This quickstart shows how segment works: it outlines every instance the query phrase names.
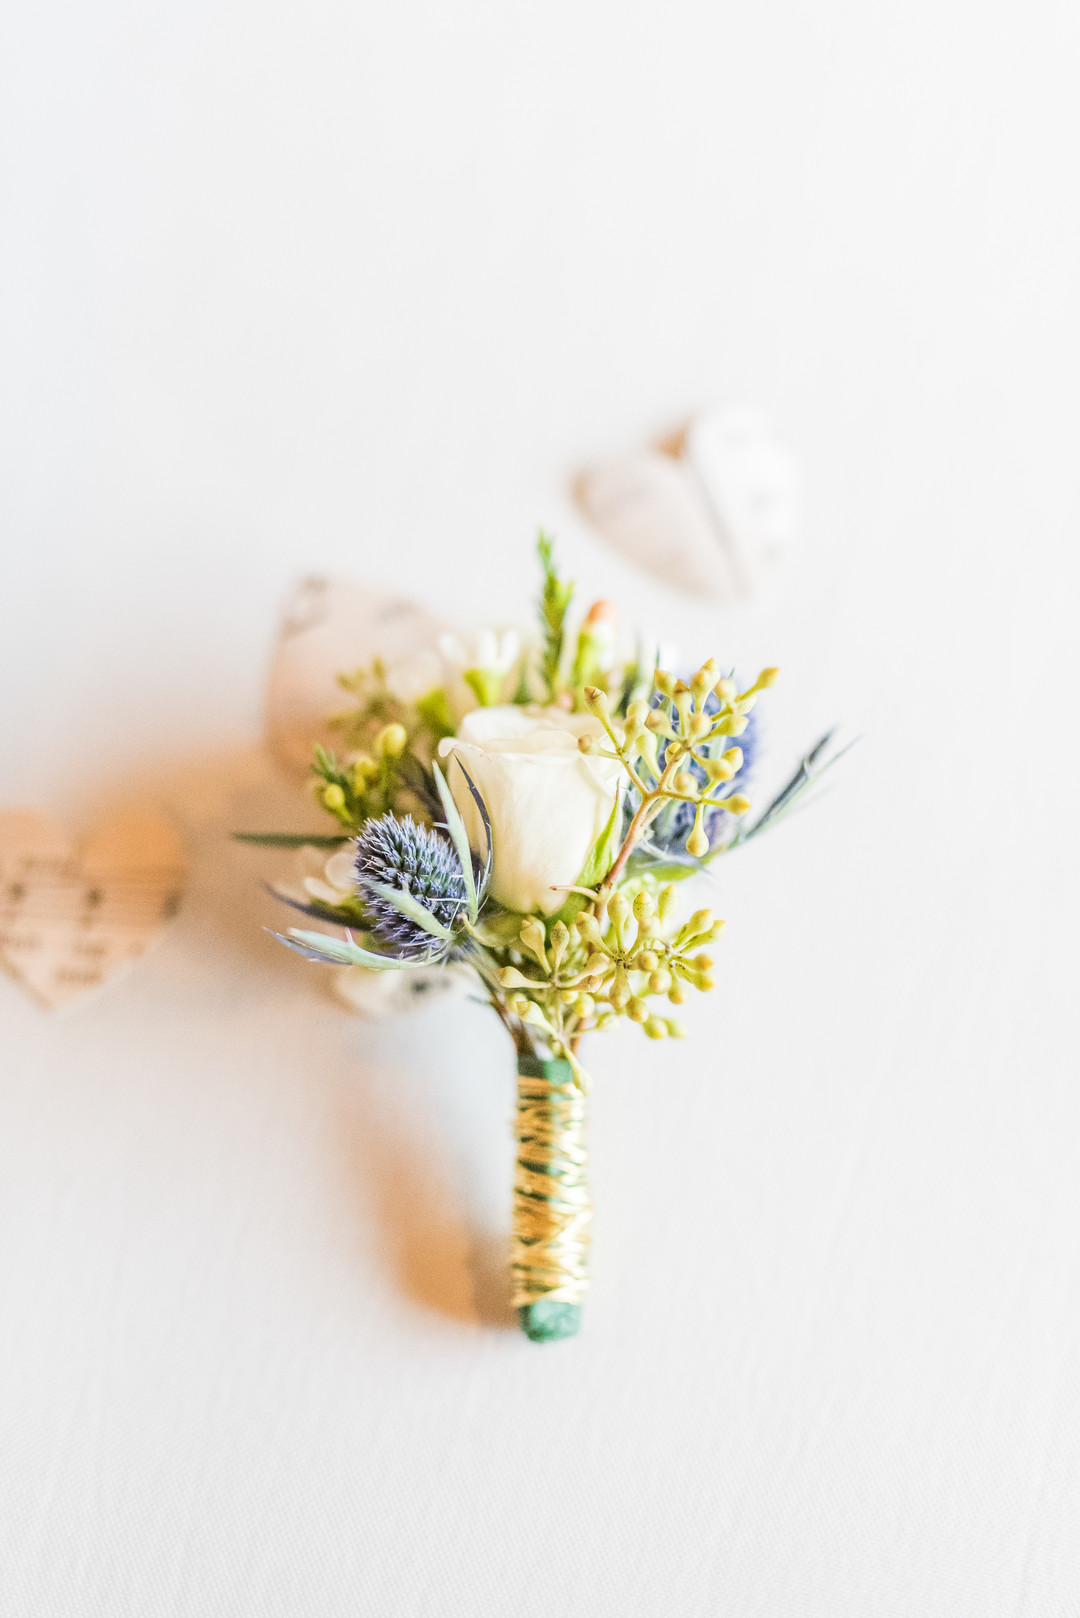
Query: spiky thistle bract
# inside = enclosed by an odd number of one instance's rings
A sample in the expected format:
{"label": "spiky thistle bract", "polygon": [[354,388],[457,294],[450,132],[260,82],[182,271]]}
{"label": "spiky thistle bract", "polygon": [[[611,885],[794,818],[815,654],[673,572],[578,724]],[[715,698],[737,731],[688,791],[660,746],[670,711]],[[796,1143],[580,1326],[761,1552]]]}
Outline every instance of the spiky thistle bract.
{"label": "spiky thistle bract", "polygon": [[387,813],[368,822],[355,842],[356,890],[371,918],[370,941],[388,946],[386,950],[373,951],[357,945],[349,933],[346,942],[315,931],[291,929],[289,937],[274,934],[308,959],[384,970],[433,964],[447,959],[461,936],[463,921],[476,924],[490,875],[493,849],[491,822],[482,796],[458,761],[484,828],[486,850],[476,869],[463,819],[437,765],[432,770],[446,819],[441,827],[426,828],[408,815],[400,818]]}
{"label": "spiky thistle bract", "polygon": [[373,920],[372,937],[401,959],[431,956],[433,933],[400,905],[400,894],[408,895],[445,929],[450,931],[468,902],[463,865],[451,839],[418,823],[409,815],[400,819],[388,814],[368,822],[356,841],[355,871],[358,889]]}

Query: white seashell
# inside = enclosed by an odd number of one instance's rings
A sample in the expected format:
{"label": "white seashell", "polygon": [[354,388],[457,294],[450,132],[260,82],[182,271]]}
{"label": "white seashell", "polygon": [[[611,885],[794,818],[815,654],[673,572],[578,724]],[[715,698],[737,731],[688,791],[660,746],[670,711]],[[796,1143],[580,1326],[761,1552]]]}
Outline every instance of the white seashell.
{"label": "white seashell", "polygon": [[610,544],[629,560],[678,589],[726,604],[768,592],[779,582],[796,541],[798,528],[797,470],[793,459],[775,438],[761,412],[748,407],[704,413],[691,422],[678,455],[650,449],[597,466],[583,477],[578,487],[584,509]]}

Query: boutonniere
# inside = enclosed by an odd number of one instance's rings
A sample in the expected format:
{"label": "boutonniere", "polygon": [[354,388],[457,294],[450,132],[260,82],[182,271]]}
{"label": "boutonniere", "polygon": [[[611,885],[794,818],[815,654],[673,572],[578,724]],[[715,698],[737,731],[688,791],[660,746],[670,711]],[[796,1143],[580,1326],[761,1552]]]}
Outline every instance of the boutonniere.
{"label": "boutonniere", "polygon": [[[573,586],[558,573],[550,540],[540,537],[539,637],[491,631],[468,641],[442,637],[442,681],[407,698],[392,690],[381,664],[341,675],[353,705],[337,717],[343,752],[316,747],[312,765],[315,793],[334,826],[324,837],[325,867],[291,903],[325,927],[292,927],[277,937],[306,958],[374,976],[469,971],[512,1040],[517,1062],[516,1158],[510,1264],[513,1303],[528,1337],[543,1342],[575,1334],[588,1281],[589,1226],[586,1041],[626,1018],[653,1043],[684,1036],[677,1012],[690,993],[712,990],[718,975],[714,949],[724,924],[707,907],[685,912],[680,885],[791,814],[839,756],[827,734],[808,751],[784,789],[755,815],[748,792],[758,744],[757,702],[777,681],[774,667],[745,684],[717,657],[682,675],[620,645],[614,608],[599,601],[572,627]],[[300,847],[311,837],[242,832],[243,841]]]}

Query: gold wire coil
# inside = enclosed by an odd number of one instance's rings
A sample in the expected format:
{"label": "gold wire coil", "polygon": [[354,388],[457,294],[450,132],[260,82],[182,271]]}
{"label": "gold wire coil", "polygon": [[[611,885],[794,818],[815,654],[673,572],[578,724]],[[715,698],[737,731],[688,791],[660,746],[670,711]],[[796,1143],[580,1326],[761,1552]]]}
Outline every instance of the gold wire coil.
{"label": "gold wire coil", "polygon": [[588,1153],[585,1135],[587,1108],[585,1095],[573,1084],[573,1071],[568,1061],[519,1058],[516,1119],[517,1151],[513,1201],[512,1252],[513,1307],[520,1308],[542,1299],[580,1304],[588,1283],[587,1265],[592,1207],[588,1192]]}

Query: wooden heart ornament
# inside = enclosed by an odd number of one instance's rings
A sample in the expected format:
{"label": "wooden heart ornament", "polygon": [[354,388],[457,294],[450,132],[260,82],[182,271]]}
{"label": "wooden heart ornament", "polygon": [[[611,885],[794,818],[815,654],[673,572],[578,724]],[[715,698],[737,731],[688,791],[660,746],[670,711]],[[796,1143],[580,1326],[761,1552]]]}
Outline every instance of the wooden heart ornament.
{"label": "wooden heart ornament", "polygon": [[140,955],[177,910],[184,880],[184,854],[177,831],[161,814],[127,811],[103,822],[78,852],[61,825],[34,810],[0,810],[0,964],[49,1008],[62,1006],[93,990]]}

